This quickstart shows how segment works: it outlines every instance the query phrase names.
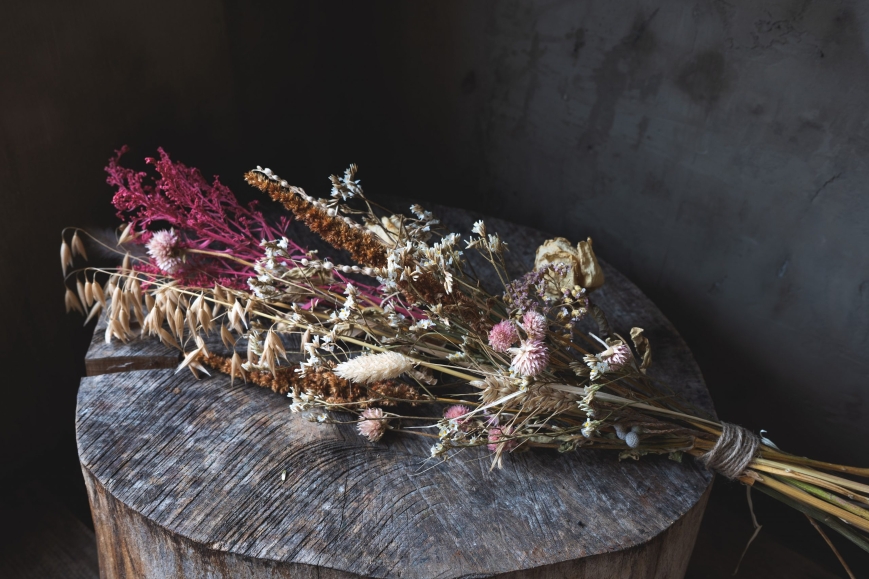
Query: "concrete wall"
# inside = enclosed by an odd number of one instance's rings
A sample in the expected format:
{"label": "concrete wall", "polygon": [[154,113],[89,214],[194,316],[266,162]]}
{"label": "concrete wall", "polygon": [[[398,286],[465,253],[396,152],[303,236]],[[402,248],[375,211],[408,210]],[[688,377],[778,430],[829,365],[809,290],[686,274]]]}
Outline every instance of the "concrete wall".
{"label": "concrete wall", "polygon": [[268,165],[311,191],[327,191],[326,176],[358,161],[368,193],[413,196],[479,209],[576,239],[591,235],[600,254],[627,274],[656,301],[688,339],[703,369],[722,417],[768,431],[780,447],[860,464],[868,451],[866,411],[869,322],[869,199],[865,198],[869,72],[863,37],[869,30],[865,4],[825,1],[573,2],[535,1],[393,3],[160,1],[151,3],[28,1],[6,2],[0,22],[0,239],[4,274],[0,286],[7,309],[2,350],[10,375],[2,419],[4,473],[33,459],[50,463],[52,447],[72,448],[69,437],[82,346],[77,319],[63,317],[57,254],[61,226],[113,224],[102,168],[114,149],[127,142],[138,160],[162,144],[178,159],[222,176],[233,189],[247,195],[240,173],[256,164]]}
{"label": "concrete wall", "polygon": [[[591,235],[600,254],[621,269],[655,300],[686,337],[701,364],[722,417],[761,430],[786,449],[862,464],[869,448],[866,401],[869,394],[869,196],[867,192],[869,55],[864,37],[869,30],[867,4],[802,0],[794,2],[515,2],[452,5],[455,13],[432,21],[416,9],[403,20],[414,50],[394,80],[406,108],[401,140],[418,144],[421,158],[436,160],[430,173],[445,175],[437,186],[452,191],[476,190],[476,199],[459,201],[575,239]],[[424,75],[416,68],[421,61],[429,67]]]}

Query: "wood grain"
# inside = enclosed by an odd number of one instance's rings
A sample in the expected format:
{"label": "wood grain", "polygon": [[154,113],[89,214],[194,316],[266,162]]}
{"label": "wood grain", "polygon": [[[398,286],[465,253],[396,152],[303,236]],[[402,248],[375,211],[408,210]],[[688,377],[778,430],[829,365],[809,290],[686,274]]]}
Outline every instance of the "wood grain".
{"label": "wood grain", "polygon": [[[79,453],[94,513],[103,577],[287,577],[291,576],[456,577],[681,577],[685,571],[713,476],[688,458],[681,464],[661,457],[619,462],[615,453],[585,450],[578,453],[533,452],[508,456],[503,470],[490,471],[487,451],[468,451],[443,464],[427,460],[430,441],[418,437],[392,436],[372,445],[357,435],[353,425],[317,425],[289,412],[287,399],[221,376],[199,381],[164,368],[85,377],[79,393],[76,428]],[[614,269],[604,265],[609,282],[595,298],[611,315],[616,331],[626,334],[632,325],[644,326],[655,347],[654,374],[707,412],[713,412],[700,372],[678,334],[648,299]],[[510,265],[516,274],[527,270],[544,234],[488,219],[489,230],[497,229],[511,242]],[[468,231],[476,215],[441,209],[451,228]],[[140,351],[143,359],[156,355],[153,348]]]}

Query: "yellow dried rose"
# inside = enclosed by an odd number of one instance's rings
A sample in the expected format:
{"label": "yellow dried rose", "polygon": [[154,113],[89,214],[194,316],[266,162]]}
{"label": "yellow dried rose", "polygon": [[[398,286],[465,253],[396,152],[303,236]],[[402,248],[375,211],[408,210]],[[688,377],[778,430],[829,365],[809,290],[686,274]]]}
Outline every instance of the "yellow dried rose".
{"label": "yellow dried rose", "polygon": [[560,237],[548,240],[538,248],[535,258],[535,271],[550,265],[561,264],[568,266],[569,270],[556,281],[558,287],[552,287],[550,293],[559,296],[564,289],[570,290],[577,286],[583,287],[590,291],[604,284],[604,275],[593,251],[591,237],[584,241],[580,241],[575,248],[567,239]]}

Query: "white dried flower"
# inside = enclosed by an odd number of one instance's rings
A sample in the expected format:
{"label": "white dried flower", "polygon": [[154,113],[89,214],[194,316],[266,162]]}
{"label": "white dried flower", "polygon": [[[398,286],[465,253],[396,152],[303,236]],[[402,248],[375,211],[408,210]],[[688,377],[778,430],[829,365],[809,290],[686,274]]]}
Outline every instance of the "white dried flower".
{"label": "white dried flower", "polygon": [[453,275],[448,271],[444,271],[444,287],[447,294],[451,294],[453,289]]}
{"label": "white dried flower", "polygon": [[432,446],[430,450],[430,454],[431,458],[436,458],[440,456],[448,450],[443,443],[437,443]]}
{"label": "white dried flower", "polygon": [[596,380],[606,373],[610,372],[611,369],[607,361],[603,361],[596,358],[597,357],[586,356],[585,361],[590,370],[590,378],[592,381]]}
{"label": "white dried flower", "polygon": [[305,392],[300,392],[294,387],[288,395],[293,401],[290,407],[291,412],[296,413],[302,412],[308,410],[313,407],[316,401],[315,397]]}
{"label": "white dried flower", "polygon": [[425,318],[417,321],[411,328],[412,331],[425,331],[430,329],[435,326],[434,322],[429,319]]}
{"label": "white dried flower", "polygon": [[599,420],[593,420],[590,416],[585,422],[581,431],[581,434],[586,438],[591,438],[598,435],[598,430],[603,422]]}
{"label": "white dried flower", "polygon": [[501,252],[506,245],[502,242],[497,234],[488,234],[488,244],[489,248],[492,252],[497,253]]}
{"label": "white dried flower", "polygon": [[346,361],[336,366],[334,372],[340,377],[356,383],[371,383],[394,378],[413,369],[413,360],[398,352],[389,351],[377,354],[360,356]]}

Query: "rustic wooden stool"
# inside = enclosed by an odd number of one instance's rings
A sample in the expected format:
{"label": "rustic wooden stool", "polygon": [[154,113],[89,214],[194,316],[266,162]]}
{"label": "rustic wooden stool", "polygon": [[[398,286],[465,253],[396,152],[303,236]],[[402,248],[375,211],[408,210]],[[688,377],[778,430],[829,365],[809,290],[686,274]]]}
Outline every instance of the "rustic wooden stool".
{"label": "rustic wooden stool", "polygon": [[[87,373],[79,391],[76,425],[79,454],[94,517],[102,578],[476,577],[680,578],[684,575],[711,487],[712,475],[688,457],[681,464],[661,456],[619,461],[616,452],[583,450],[566,454],[547,451],[507,455],[503,470],[490,471],[491,458],[485,450],[465,452],[444,463],[428,461],[430,440],[395,434],[374,445],[357,435],[353,425],[315,425],[290,412],[288,399],[222,375],[196,381],[187,370],[175,375],[179,355],[151,339],[106,347],[99,329],[87,357]],[[699,408],[714,412],[700,372],[683,340],[656,307],[622,275],[602,262],[608,282],[594,295],[619,333],[626,335],[632,325],[644,327],[655,351],[651,371]],[[489,218],[486,225],[509,241],[512,273],[521,274],[532,267],[534,252],[545,234]],[[442,209],[439,214],[452,230],[468,232],[476,216],[463,211]],[[310,235],[298,229],[294,234],[303,246]]]}

